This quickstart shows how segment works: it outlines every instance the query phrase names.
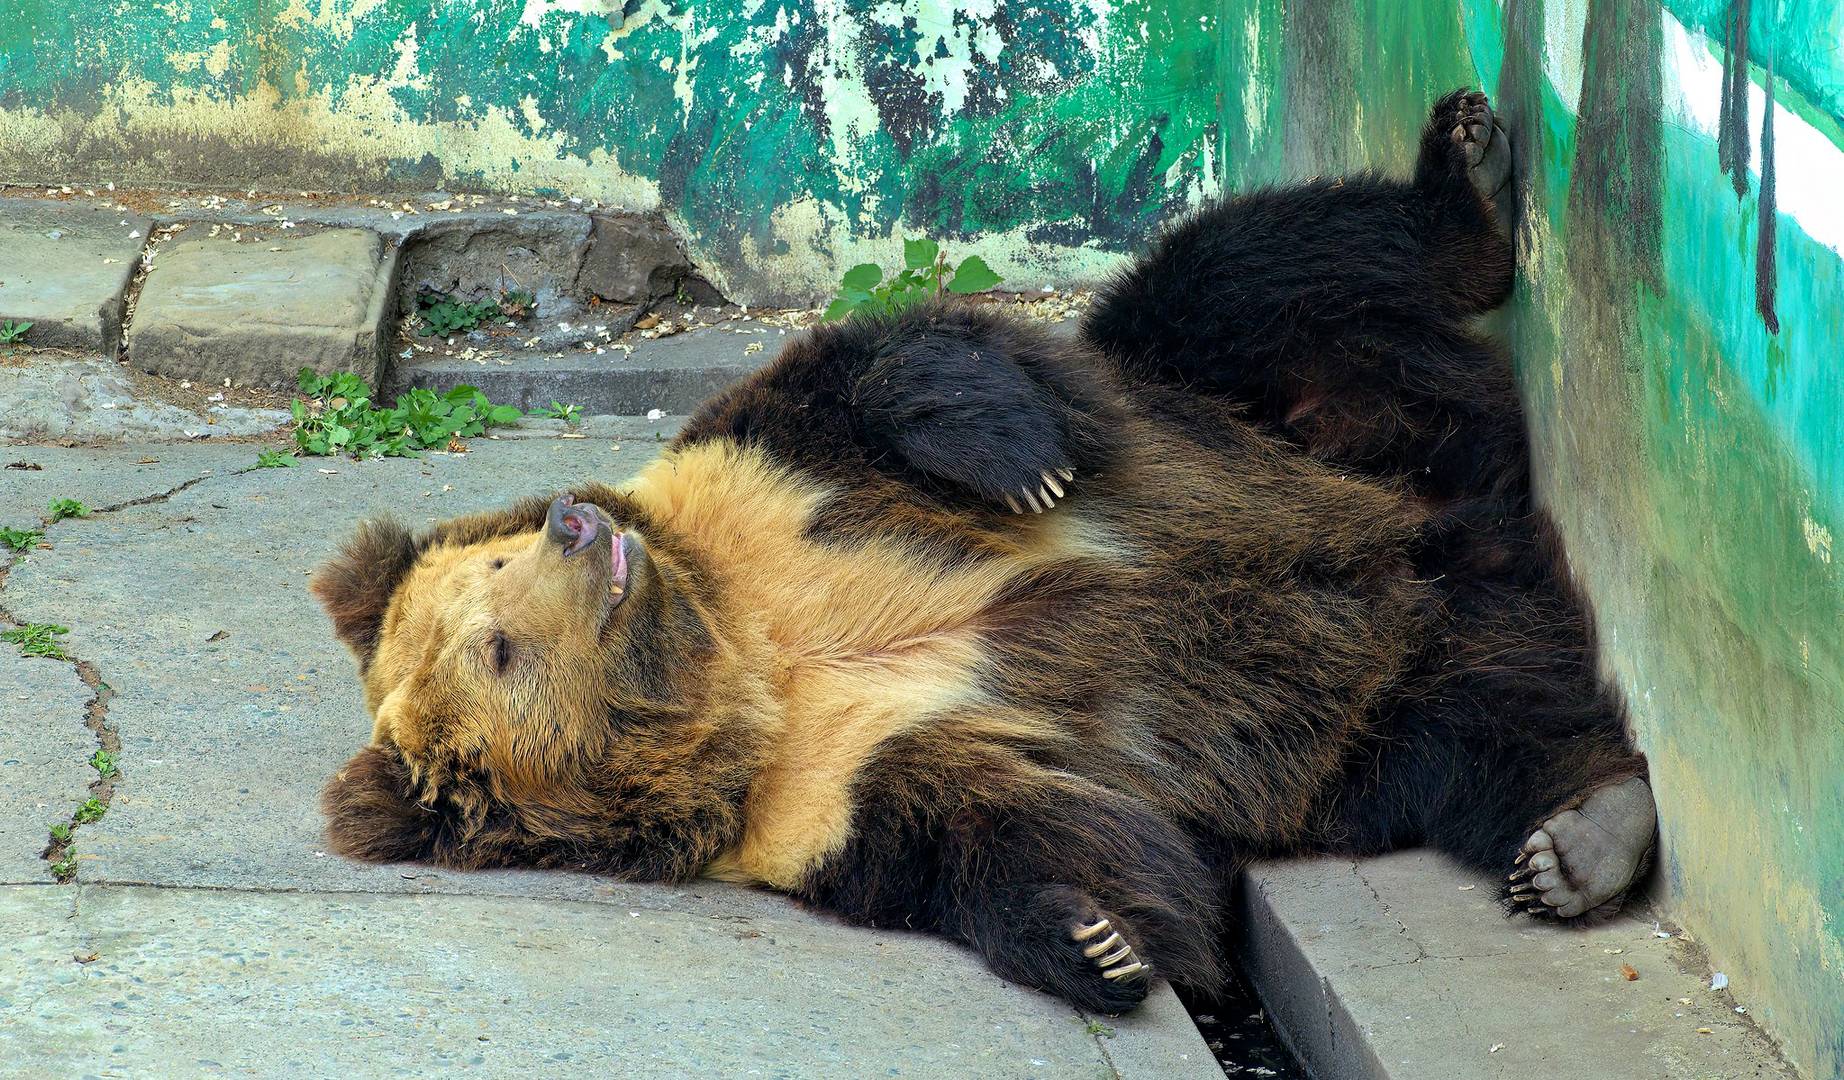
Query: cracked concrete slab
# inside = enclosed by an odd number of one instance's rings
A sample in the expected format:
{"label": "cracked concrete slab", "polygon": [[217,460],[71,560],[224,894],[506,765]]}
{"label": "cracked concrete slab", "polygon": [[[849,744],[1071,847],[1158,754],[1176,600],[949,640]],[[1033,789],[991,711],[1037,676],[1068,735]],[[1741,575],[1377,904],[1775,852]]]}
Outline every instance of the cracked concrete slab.
{"label": "cracked concrete slab", "polygon": [[[39,482],[93,493],[96,504],[154,499],[51,529],[52,547],[21,562],[0,595],[22,619],[71,612],[69,646],[113,686],[108,719],[120,733],[122,778],[106,818],[78,832],[78,886],[0,897],[0,925],[52,927],[64,936],[0,935],[0,1064],[37,1075],[98,1071],[117,1060],[176,1062],[188,1071],[299,1075],[291,1057],[358,1075],[471,1066],[493,1075],[528,1072],[534,1063],[620,1062],[623,1076],[745,1072],[790,1076],[923,1075],[1206,1077],[1220,1072],[1169,988],[1098,1040],[1065,1004],[997,980],[969,953],[931,938],[851,929],[770,893],[711,882],[669,887],[553,872],[458,873],[411,865],[363,866],[326,854],[316,800],[320,786],[370,732],[354,670],[305,590],[306,575],[368,514],[389,512],[414,525],[591,477],[616,481],[651,458],[675,422],[594,417],[568,440],[541,424],[499,440],[474,440],[472,453],[376,462],[312,459],[292,469],[242,472],[251,448],[189,444],[162,479],[178,487],[208,468],[212,475],[161,499],[150,474],[106,491],[82,464],[99,450],[45,453]],[[163,456],[170,446],[116,447],[121,454]],[[76,920],[63,920],[75,890],[83,897]]]}
{"label": "cracked concrete slab", "polygon": [[1794,1075],[1728,992],[1711,992],[1701,955],[1673,928],[1660,929],[1649,915],[1631,912],[1584,931],[1503,916],[1495,901],[1497,882],[1423,850],[1357,861],[1323,860],[1260,864],[1248,871],[1241,923],[1243,957],[1253,984],[1286,1040],[1312,1075],[1349,1080],[1431,1080],[1590,1076],[1612,1080],[1794,1080]]}
{"label": "cracked concrete slab", "polygon": [[[0,444],[0,526],[24,527],[43,518],[52,499],[74,498],[95,509],[162,495],[219,467],[242,467],[255,462],[255,448],[214,446],[197,443],[79,448]],[[57,533],[83,528],[80,520],[59,523]],[[39,468],[5,468],[15,462]]]}
{"label": "cracked concrete slab", "polygon": [[369,230],[329,229],[321,232],[244,238],[183,233],[163,245],[143,285],[127,337],[129,359],[140,371],[214,384],[228,378],[237,386],[293,387],[300,367],[355,372],[375,387],[380,381],[383,344],[390,332],[397,248]]}
{"label": "cracked concrete slab", "polygon": [[0,883],[49,882],[52,874],[40,854],[48,844],[50,824],[67,821],[75,808],[86,798],[87,785],[96,774],[86,763],[96,747],[95,735],[84,726],[85,708],[93,695],[72,664],[47,658],[22,658],[11,644],[0,643],[0,712],[6,736],[0,743]]}
{"label": "cracked concrete slab", "polygon": [[121,337],[124,297],[148,234],[149,221],[137,215],[116,210],[109,203],[83,204],[7,198],[0,201],[0,321],[31,321],[25,340],[34,346],[85,349],[114,354]]}
{"label": "cracked concrete slab", "polygon": [[541,904],[500,898],[288,894],[83,886],[72,912],[71,889],[0,889],[0,924],[41,929],[0,939],[0,1076],[82,1075],[157,1068],[194,1076],[427,1075],[463,1070],[496,1077],[552,1072],[639,1077],[711,1076],[1080,1078],[1209,1076],[1215,1069],[1200,1041],[1133,1066],[1140,1020],[1121,1020],[1108,1040],[1089,1035],[1084,1017],[1048,996],[1026,994],[969,964],[951,945],[924,936],[841,927],[801,918],[763,921],[563,902]]}

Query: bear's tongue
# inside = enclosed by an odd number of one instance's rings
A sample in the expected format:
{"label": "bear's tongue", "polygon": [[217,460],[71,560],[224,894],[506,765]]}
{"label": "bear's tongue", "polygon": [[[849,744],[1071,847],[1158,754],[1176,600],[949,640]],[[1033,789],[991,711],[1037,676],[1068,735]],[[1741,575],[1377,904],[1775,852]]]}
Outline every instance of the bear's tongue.
{"label": "bear's tongue", "polygon": [[628,575],[628,566],[625,548],[625,533],[615,532],[611,538],[611,566],[610,595],[618,597],[624,593]]}

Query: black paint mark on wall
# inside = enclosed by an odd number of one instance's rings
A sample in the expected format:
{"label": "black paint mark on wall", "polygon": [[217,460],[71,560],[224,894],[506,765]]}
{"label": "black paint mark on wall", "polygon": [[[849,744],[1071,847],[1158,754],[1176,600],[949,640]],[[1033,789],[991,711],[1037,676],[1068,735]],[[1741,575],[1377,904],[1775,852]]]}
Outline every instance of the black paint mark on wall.
{"label": "black paint mark on wall", "polygon": [[1579,250],[1590,261],[1584,269],[1614,282],[1636,278],[1656,290],[1661,287],[1660,243],[1662,188],[1662,24],[1655,9],[1623,0],[1589,0],[1583,39],[1584,69],[1568,211],[1571,230],[1577,233]]}
{"label": "black paint mark on wall", "polygon": [[[1717,141],[1719,167],[1730,178],[1738,199],[1746,196],[1749,187],[1748,170],[1752,150],[1748,133],[1752,15],[1752,0],[1731,0],[1724,17],[1723,82]],[[1761,131],[1761,178],[1757,209],[1757,245],[1755,256],[1757,309],[1768,332],[1777,334],[1779,325],[1775,308],[1777,291],[1777,210],[1775,194],[1776,163],[1773,139],[1774,85],[1773,73],[1774,51],[1771,38],[1764,72],[1765,102]]]}
{"label": "black paint mark on wall", "polygon": [[1773,124],[1775,100],[1773,75],[1774,47],[1770,44],[1765,72],[1765,102],[1761,136],[1762,175],[1757,209],[1758,227],[1756,261],[1756,292],[1757,308],[1768,332],[1777,334],[1779,327],[1775,306],[1777,287],[1776,252],[1777,210],[1775,192],[1775,158]]}
{"label": "black paint mark on wall", "polygon": [[1745,196],[1748,186],[1747,173],[1751,150],[1748,135],[1748,109],[1751,0],[1731,0],[1724,20],[1723,63],[1723,87],[1720,103],[1717,149],[1720,169],[1730,177],[1738,197]]}

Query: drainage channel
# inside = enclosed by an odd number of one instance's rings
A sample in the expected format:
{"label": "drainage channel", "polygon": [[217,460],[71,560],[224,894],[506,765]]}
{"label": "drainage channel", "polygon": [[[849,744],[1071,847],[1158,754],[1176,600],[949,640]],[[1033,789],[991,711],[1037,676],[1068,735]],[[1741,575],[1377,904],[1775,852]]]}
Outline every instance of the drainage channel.
{"label": "drainage channel", "polygon": [[1239,967],[1233,970],[1222,992],[1213,999],[1202,998],[1180,991],[1179,996],[1226,1076],[1235,1080],[1309,1080],[1308,1075],[1284,1045]]}

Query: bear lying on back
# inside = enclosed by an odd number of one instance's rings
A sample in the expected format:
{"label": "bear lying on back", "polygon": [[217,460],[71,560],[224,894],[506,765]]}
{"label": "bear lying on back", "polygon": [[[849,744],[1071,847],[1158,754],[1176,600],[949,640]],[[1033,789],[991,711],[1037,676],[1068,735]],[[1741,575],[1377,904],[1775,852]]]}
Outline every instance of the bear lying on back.
{"label": "bear lying on back", "polygon": [[1109,1013],[1135,1006],[1155,975],[1208,992],[1222,977],[1218,930],[1227,879],[1249,857],[1306,852],[1371,853],[1424,842],[1512,880],[1507,899],[1534,914],[1574,919],[1617,904],[1649,856],[1655,819],[1642,761],[1627,745],[1616,700],[1598,683],[1585,619],[1528,500],[1523,426],[1505,361],[1466,327],[1509,293],[1513,261],[1494,206],[1510,153],[1482,95],[1453,93],[1434,106],[1413,180],[1329,180],[1232,199],[1184,221],[1098,297],[1077,341],[976,308],[934,305],[818,329],[790,342],[774,364],[705,404],[660,459],[619,489],[594,484],[411,533],[369,522],[313,584],[360,664],[374,732],[323,795],[334,847],[358,859],[579,868],[675,882],[704,874],[767,885],[858,922],[933,930],[973,947],[1003,976]]}

